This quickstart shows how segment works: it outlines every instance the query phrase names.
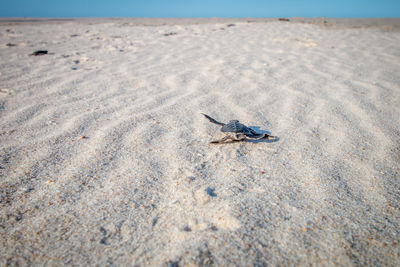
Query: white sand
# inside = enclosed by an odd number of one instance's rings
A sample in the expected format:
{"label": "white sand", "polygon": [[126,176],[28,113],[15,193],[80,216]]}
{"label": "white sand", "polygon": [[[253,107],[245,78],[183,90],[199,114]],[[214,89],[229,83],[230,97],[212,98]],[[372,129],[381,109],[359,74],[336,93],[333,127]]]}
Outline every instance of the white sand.
{"label": "white sand", "polygon": [[[236,19],[229,28],[226,20],[192,24],[168,22],[147,26],[125,20],[80,20],[53,22],[0,23],[0,265],[46,265],[189,266],[193,265],[244,266],[283,265],[400,266],[400,32],[390,27],[335,27],[277,21],[251,22]],[[243,142],[212,146],[209,141],[222,137],[218,127],[204,119],[201,111],[223,122],[234,119],[270,132],[280,138],[277,142]],[[38,49],[49,50],[48,56],[28,56]]]}

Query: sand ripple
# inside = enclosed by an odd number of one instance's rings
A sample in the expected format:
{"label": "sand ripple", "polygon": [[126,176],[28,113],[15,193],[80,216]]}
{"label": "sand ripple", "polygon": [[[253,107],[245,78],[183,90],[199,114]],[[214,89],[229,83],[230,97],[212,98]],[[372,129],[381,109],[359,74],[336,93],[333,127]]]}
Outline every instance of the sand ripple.
{"label": "sand ripple", "polygon": [[[67,22],[43,25],[25,24],[12,26],[13,35],[0,35],[1,43],[24,43],[1,48],[0,131],[0,230],[1,264],[21,265],[160,265],[164,264],[195,265],[360,265],[395,266],[399,264],[399,227],[400,81],[399,33],[374,29],[329,29],[314,25],[281,22],[251,23],[240,21],[228,27],[224,24],[133,26],[123,22],[95,23]],[[258,126],[280,137],[278,142],[244,142],[220,146],[207,143],[221,136],[218,128],[203,118],[202,111],[224,122],[235,118],[249,125]],[[49,49],[49,55],[35,57],[28,55],[39,49]],[[3,25],[0,32],[10,28]]]}

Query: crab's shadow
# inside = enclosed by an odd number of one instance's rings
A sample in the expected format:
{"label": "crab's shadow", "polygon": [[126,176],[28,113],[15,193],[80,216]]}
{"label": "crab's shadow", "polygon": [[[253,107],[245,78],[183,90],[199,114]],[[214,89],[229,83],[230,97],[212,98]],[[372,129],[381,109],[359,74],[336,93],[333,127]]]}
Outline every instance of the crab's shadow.
{"label": "crab's shadow", "polygon": [[[251,139],[247,139],[243,140],[246,142],[255,143],[272,143],[277,142],[280,140],[278,136],[274,135],[274,139],[257,139],[259,140]],[[248,128],[250,128],[258,134],[266,134],[272,136],[271,132],[263,130],[261,130],[259,126],[248,126]]]}

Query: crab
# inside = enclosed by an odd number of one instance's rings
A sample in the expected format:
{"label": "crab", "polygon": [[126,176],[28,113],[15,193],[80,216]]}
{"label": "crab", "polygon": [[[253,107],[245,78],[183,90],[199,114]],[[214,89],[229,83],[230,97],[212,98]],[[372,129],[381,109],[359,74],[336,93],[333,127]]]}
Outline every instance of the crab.
{"label": "crab", "polygon": [[222,123],[217,121],[211,117],[203,113],[202,113],[209,121],[215,124],[222,125],[221,132],[225,132],[226,136],[219,140],[211,141],[211,143],[223,143],[229,140],[233,142],[236,141],[242,141],[247,138],[253,140],[259,140],[264,138],[267,139],[275,139],[275,136],[270,135],[266,133],[258,133],[249,127],[248,127],[241,123],[237,120],[231,120],[227,123]]}

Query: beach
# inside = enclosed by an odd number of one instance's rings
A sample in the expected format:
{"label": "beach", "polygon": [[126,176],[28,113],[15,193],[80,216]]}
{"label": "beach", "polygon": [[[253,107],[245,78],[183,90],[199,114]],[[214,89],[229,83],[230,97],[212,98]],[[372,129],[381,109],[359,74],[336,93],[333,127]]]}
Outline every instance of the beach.
{"label": "beach", "polygon": [[[0,19],[0,252],[1,266],[236,266],[400,266],[400,19],[218,19]],[[267,132],[277,138],[213,144],[209,142],[222,138],[221,126],[211,123],[201,113],[206,114],[221,122],[236,120],[254,129]],[[47,51],[40,55],[34,55],[34,51]]]}

